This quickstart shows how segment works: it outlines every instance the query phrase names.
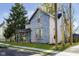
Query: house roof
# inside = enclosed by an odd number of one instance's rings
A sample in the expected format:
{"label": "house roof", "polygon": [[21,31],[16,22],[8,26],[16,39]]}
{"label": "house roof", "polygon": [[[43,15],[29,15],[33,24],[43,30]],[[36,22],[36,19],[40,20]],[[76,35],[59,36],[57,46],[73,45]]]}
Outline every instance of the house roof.
{"label": "house roof", "polygon": [[31,21],[34,16],[37,12],[39,10],[48,15],[49,15],[49,16],[54,18],[54,16],[47,12],[46,12],[40,8],[37,8],[33,14],[30,18],[29,21]]}
{"label": "house roof", "polygon": [[0,24],[0,28],[1,27],[5,24],[4,20],[3,23]]}
{"label": "house roof", "polygon": [[30,32],[32,30],[29,28],[27,29],[18,29],[17,28],[16,33],[25,32]]}

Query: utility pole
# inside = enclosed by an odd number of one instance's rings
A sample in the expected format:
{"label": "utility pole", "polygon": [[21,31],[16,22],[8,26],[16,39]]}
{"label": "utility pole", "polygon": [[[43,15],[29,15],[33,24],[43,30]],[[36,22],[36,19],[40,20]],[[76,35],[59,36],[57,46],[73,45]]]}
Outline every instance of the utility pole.
{"label": "utility pole", "polygon": [[70,2],[69,7],[70,19],[70,43],[72,46],[73,40],[72,34],[73,36],[72,31],[72,19],[71,15],[72,17],[71,11],[72,13],[71,7],[71,3]]}
{"label": "utility pole", "polygon": [[57,3],[54,4],[55,12],[55,38],[56,50],[58,47],[57,48],[58,43],[57,32]]}

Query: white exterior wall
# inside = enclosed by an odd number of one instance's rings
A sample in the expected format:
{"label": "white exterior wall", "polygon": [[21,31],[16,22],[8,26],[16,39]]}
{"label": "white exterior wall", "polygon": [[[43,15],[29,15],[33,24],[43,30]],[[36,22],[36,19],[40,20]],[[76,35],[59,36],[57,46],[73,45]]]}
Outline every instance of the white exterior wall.
{"label": "white exterior wall", "polygon": [[44,13],[42,13],[42,18],[41,22],[43,29],[43,40],[41,40],[41,42],[48,43],[50,42],[50,33],[49,35],[50,31],[49,27],[50,25],[49,26],[50,22],[50,16]]}
{"label": "white exterior wall", "polygon": [[61,18],[57,20],[57,32],[58,34],[57,33],[58,37],[58,43],[60,43],[62,39],[62,16]]}
{"label": "white exterior wall", "polygon": [[[31,34],[31,42],[35,42],[44,43],[49,43],[49,35],[50,37],[49,32],[49,21],[50,17],[46,14],[42,12],[39,10],[37,12],[33,17],[30,24],[31,24],[31,31],[32,29]],[[38,28],[42,28],[43,32],[42,30],[43,34],[42,32],[42,39],[38,39],[40,40],[36,39],[36,29]],[[37,22],[38,16],[40,13],[40,27],[39,24]]]}
{"label": "white exterior wall", "polygon": [[24,27],[27,29],[30,28],[30,24],[28,24]]}
{"label": "white exterior wall", "polygon": [[[55,36],[55,23],[54,18],[50,17],[50,29],[49,27],[50,31],[50,44],[55,43],[54,34]],[[62,39],[62,29],[61,31],[62,27],[62,16],[61,18],[57,20],[57,31],[58,35],[57,33],[58,38],[57,36],[58,40],[58,43],[60,43]]]}
{"label": "white exterior wall", "polygon": [[0,27],[0,41],[5,41],[5,38],[3,34],[4,34],[4,29],[7,27],[5,23],[4,25]]}
{"label": "white exterior wall", "polygon": [[2,27],[0,29],[0,40],[3,39],[4,39],[3,33],[4,31]]}
{"label": "white exterior wall", "polygon": [[[33,17],[30,24],[30,27],[32,31],[31,32],[31,42],[44,43],[49,43],[50,44],[55,43],[54,34],[55,36],[55,22],[53,17],[51,17],[48,15],[44,13],[39,10],[37,12]],[[62,16],[61,18],[57,20],[57,29],[58,27],[57,31],[58,35],[57,33],[58,37],[58,43],[60,43],[62,39],[62,32],[61,28],[62,22]],[[36,29],[38,28],[42,28],[43,29],[43,33],[42,36],[43,34],[42,39],[38,40],[36,37]],[[37,22],[37,20],[39,16],[39,13],[41,15],[40,18],[41,19],[40,22],[40,27],[39,24]]]}
{"label": "white exterior wall", "polygon": [[50,31],[49,36],[50,34],[50,40],[49,38],[50,43],[49,41],[50,44],[55,43],[54,34],[55,36],[55,21],[53,17],[50,17],[50,26],[49,27]]}
{"label": "white exterior wall", "polygon": [[36,28],[38,28],[37,23],[38,14],[39,10],[37,13],[37,14],[34,15],[32,19],[30,24],[31,26],[31,42],[37,42],[36,35],[35,31],[36,33]]}

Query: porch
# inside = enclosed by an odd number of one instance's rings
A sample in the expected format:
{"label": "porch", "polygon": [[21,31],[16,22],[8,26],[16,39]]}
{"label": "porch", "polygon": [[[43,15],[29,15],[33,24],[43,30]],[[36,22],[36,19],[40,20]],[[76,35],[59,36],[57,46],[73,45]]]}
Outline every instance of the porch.
{"label": "porch", "polygon": [[31,29],[19,29],[21,30],[17,30],[16,33],[16,42],[31,42]]}

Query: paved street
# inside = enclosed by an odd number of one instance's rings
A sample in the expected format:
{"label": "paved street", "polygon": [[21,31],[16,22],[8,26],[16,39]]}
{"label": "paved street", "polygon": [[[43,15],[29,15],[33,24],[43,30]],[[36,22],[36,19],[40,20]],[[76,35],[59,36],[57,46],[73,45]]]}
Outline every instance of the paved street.
{"label": "paved street", "polygon": [[23,51],[21,49],[21,51],[13,49],[4,48],[0,48],[0,56],[27,56],[36,55],[34,54],[39,55],[39,53],[38,52],[28,51],[29,50]]}
{"label": "paved street", "polygon": [[0,56],[79,56],[79,45],[75,46],[69,48],[62,52],[54,52],[47,54],[43,54],[45,53],[35,51],[27,50],[16,48],[8,47],[10,48],[0,48]]}
{"label": "paved street", "polygon": [[26,50],[25,51],[22,49],[10,48],[0,48],[0,56],[53,56],[57,54],[58,52],[51,53],[47,54],[45,54],[41,52],[34,51]]}
{"label": "paved street", "polygon": [[[49,56],[56,55],[58,53],[60,53],[56,51],[56,52],[52,50],[39,49],[35,48],[28,47],[20,46],[15,46],[7,44],[1,43],[0,44],[0,56],[44,56],[51,55]],[[14,46],[12,47],[5,47],[7,46]],[[40,51],[42,52],[37,52]]]}

